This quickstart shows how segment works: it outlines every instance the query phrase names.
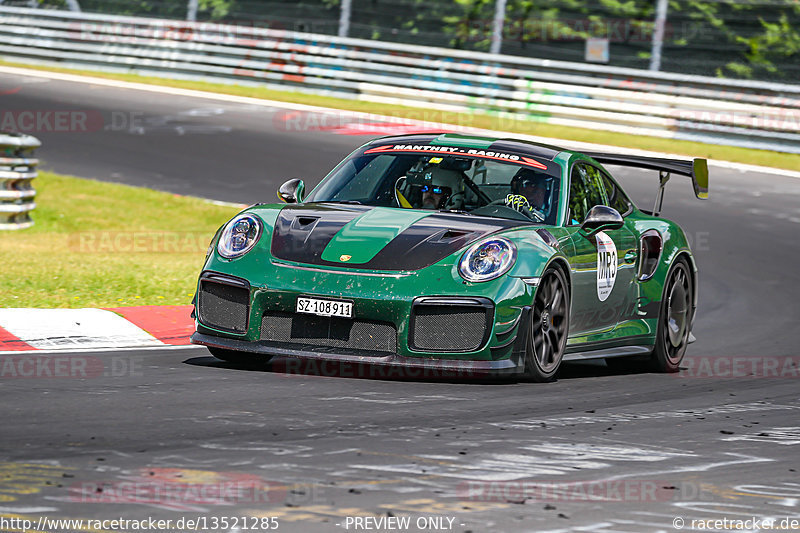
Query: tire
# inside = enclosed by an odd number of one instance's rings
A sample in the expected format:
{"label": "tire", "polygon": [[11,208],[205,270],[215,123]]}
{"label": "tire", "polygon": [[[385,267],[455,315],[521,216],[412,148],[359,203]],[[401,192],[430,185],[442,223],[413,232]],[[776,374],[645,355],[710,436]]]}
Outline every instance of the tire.
{"label": "tire", "polygon": [[560,368],[566,346],[569,324],[569,291],[565,276],[560,269],[550,267],[541,277],[530,313],[529,329],[527,337],[524,366],[524,376],[535,382],[546,382],[554,380]]}
{"label": "tire", "polygon": [[675,263],[667,276],[659,314],[655,347],[651,355],[650,362],[651,368],[656,371],[670,373],[678,372],[687,347],[692,321],[693,285],[691,271],[685,259],[680,258]]}
{"label": "tire", "polygon": [[216,358],[234,364],[250,366],[260,366],[264,365],[270,361],[273,356],[239,351],[218,348],[209,346],[208,349],[211,354]]}

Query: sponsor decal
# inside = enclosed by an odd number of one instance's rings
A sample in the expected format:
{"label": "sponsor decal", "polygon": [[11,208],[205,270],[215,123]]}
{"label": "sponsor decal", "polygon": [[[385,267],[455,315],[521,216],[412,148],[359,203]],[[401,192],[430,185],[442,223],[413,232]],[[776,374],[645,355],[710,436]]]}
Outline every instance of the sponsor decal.
{"label": "sponsor decal", "polygon": [[398,144],[394,145],[387,145],[365,150],[364,154],[388,153],[399,152],[426,152],[461,155],[500,161],[508,161],[541,169],[547,171],[547,166],[532,158],[509,153],[486,150],[461,148],[457,147],[425,145],[411,145]]}
{"label": "sponsor decal", "polygon": [[617,249],[613,241],[608,235],[603,232],[599,232],[596,236],[597,248],[597,294],[600,301],[605,301],[613,290],[617,273],[618,261]]}

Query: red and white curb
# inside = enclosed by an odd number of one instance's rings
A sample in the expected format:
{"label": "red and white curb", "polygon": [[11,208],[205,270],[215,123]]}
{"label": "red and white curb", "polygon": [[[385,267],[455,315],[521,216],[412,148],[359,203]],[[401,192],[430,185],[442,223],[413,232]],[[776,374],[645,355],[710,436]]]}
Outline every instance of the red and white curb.
{"label": "red and white curb", "polygon": [[74,351],[131,348],[162,348],[186,346],[190,345],[189,338],[194,331],[194,320],[190,317],[192,306],[149,306],[96,309],[92,308],[76,309],[52,309],[8,308],[0,309],[0,353],[16,353],[26,351]]}

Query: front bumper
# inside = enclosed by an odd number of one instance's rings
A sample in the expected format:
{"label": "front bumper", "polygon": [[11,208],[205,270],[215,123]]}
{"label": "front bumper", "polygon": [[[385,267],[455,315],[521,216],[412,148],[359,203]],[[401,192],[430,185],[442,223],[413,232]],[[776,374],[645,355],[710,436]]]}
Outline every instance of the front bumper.
{"label": "front bumper", "polygon": [[423,370],[431,374],[440,373],[453,373],[458,376],[471,377],[518,374],[523,371],[523,357],[518,353],[507,359],[491,361],[412,357],[393,354],[381,357],[355,355],[342,352],[337,353],[336,349],[313,346],[304,346],[297,348],[289,348],[272,343],[261,341],[248,341],[221,337],[205,333],[195,332],[191,338],[191,343],[211,347],[265,355],[286,357],[316,361],[368,365],[383,367],[398,367]]}
{"label": "front bumper", "polygon": [[[393,273],[338,271],[265,261],[250,269],[212,259],[201,276],[198,288],[198,327],[192,342],[232,350],[317,360],[339,361],[414,368],[470,369],[503,373],[520,371],[524,350],[527,313],[535,289],[519,279],[507,276],[476,285],[464,282],[450,264],[435,265],[419,272]],[[296,299],[300,295],[353,301],[355,321],[393,325],[395,343],[368,342],[373,332],[386,332],[361,328],[360,343],[349,346],[321,346],[294,336],[297,324],[279,330],[262,329],[266,317],[278,315],[284,321],[294,316]],[[429,329],[420,329],[417,311],[427,305],[487,308],[485,325],[473,326],[460,315],[459,321],[445,323],[441,339]],[[232,298],[223,293],[230,288],[242,296],[225,316],[232,320],[212,322],[203,313],[203,284],[208,281],[222,284],[223,290],[213,298]],[[469,338],[468,332],[485,331],[484,338],[458,345],[457,341]],[[428,326],[437,321],[440,328],[447,319],[429,314],[426,318]],[[461,325],[461,333],[450,332],[449,324]],[[453,349],[446,349],[447,341],[453,341]],[[382,351],[363,353],[378,348]]]}

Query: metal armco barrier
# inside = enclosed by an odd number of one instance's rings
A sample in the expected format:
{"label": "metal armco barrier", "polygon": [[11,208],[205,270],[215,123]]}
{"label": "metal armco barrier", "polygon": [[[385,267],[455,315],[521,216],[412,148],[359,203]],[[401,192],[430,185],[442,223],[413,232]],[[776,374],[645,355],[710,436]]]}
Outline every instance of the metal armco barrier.
{"label": "metal armco barrier", "polygon": [[33,151],[41,145],[40,141],[32,136],[16,133],[0,132],[0,230],[23,229],[34,225],[29,213],[35,208],[34,199],[36,192],[31,183],[33,179],[37,177],[37,170],[38,160],[31,158]]}
{"label": "metal armco barrier", "polygon": [[81,66],[116,72],[131,72],[145,75],[261,86],[442,111],[494,114],[502,118],[650,136],[800,153],[800,85],[782,84],[665,73],[501,55],[231,25],[112,16],[20,8],[0,7],[0,58],[22,58],[27,62]]}

